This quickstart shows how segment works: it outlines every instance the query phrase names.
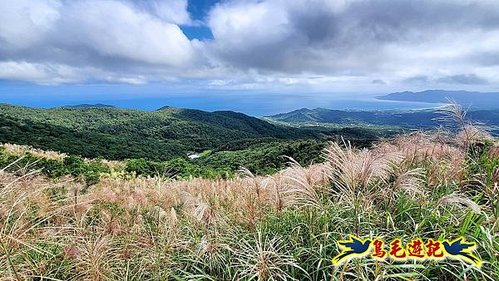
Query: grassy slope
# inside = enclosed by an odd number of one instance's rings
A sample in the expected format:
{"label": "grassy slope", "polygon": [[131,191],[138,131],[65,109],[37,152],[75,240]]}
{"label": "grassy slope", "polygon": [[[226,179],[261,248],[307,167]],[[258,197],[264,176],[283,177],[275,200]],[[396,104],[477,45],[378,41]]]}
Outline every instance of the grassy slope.
{"label": "grassy slope", "polygon": [[[15,174],[0,172],[0,276],[10,279],[25,280],[39,276],[63,280],[247,280],[253,277],[258,280],[495,280],[499,273],[499,188],[499,147],[488,140],[486,147],[478,150],[460,135],[452,136],[416,134],[381,143],[367,151],[333,144],[327,149],[327,163],[304,168],[297,165],[268,177],[238,177],[227,180],[210,180],[168,181],[158,178],[138,178],[106,172],[95,186],[82,189],[77,181],[51,181],[39,176],[27,175],[23,168]],[[356,259],[336,268],[330,261],[340,250],[336,243],[353,233],[362,237],[380,237],[388,241],[399,237],[404,243],[414,238],[454,238],[460,236],[478,244],[477,254],[484,262],[480,269],[456,260],[416,262],[379,262],[369,258]],[[61,156],[37,152],[57,159]]]}

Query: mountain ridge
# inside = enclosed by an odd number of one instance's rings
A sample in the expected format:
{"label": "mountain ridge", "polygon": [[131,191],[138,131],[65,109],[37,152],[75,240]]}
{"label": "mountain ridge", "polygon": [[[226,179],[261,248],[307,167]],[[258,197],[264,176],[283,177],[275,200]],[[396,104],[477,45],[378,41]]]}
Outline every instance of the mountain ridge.
{"label": "mountain ridge", "polygon": [[[351,111],[333,110],[321,108],[309,109],[303,108],[291,112],[274,115],[266,117],[270,120],[285,123],[306,125],[317,124],[321,125],[332,124],[342,126],[350,126],[354,125],[361,126],[389,126],[400,127],[410,129],[428,129],[435,128],[443,124],[438,120],[444,116],[442,111],[432,109],[403,111]],[[499,108],[492,110],[476,110],[468,112],[469,117],[471,120],[479,122],[492,127],[499,126]]]}
{"label": "mountain ridge", "polygon": [[40,109],[4,104],[0,104],[0,143],[12,143],[30,145],[41,149],[58,151],[90,158],[102,157],[113,160],[140,158],[162,161],[178,157],[186,157],[188,151],[200,152],[206,150],[233,150],[244,149],[250,145],[278,140],[320,139],[333,137],[340,134],[350,139],[363,139],[374,138],[373,133],[366,130],[353,128],[335,129],[299,128],[280,125],[240,113],[229,111],[221,111],[209,112],[192,109],[169,108],[159,111],[143,111],[117,108],[97,107]]}
{"label": "mountain ridge", "polygon": [[66,105],[58,107],[54,107],[57,108],[117,108],[116,106],[105,104],[99,103],[95,103],[97,104],[84,104],[70,105]]}
{"label": "mountain ridge", "polygon": [[499,92],[482,92],[458,90],[454,91],[442,90],[427,90],[418,92],[408,91],[398,92],[376,97],[380,100],[403,101],[434,103],[438,103],[445,104],[451,102],[455,102],[462,105],[464,107],[469,107],[475,109],[499,109]]}

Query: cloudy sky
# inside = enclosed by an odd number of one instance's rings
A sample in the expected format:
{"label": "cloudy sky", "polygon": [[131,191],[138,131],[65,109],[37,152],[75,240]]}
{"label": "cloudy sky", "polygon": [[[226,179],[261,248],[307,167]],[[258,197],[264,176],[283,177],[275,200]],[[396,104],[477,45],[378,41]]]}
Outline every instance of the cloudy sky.
{"label": "cloudy sky", "polygon": [[417,90],[433,88],[499,91],[499,0],[220,0],[0,0],[0,88],[20,84],[34,92],[45,87],[64,87],[70,85],[120,85],[118,89],[134,88],[138,85],[167,85],[169,89],[176,92],[209,90],[271,92],[388,92],[397,90]]}

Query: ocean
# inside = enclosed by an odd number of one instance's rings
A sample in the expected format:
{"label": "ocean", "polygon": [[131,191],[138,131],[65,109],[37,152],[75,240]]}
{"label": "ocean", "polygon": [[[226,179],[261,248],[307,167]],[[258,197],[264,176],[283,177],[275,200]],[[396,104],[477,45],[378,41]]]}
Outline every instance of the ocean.
{"label": "ocean", "polygon": [[226,110],[239,112],[254,116],[266,116],[293,111],[302,108],[314,109],[319,107],[336,110],[353,110],[357,111],[372,110],[409,110],[434,108],[442,105],[440,104],[415,102],[378,100],[373,96],[344,95],[334,94],[295,94],[273,93],[251,93],[245,92],[234,93],[228,92],[216,93],[210,92],[205,94],[201,93],[151,95],[129,94],[125,93],[121,95],[117,92],[110,94],[92,94],[70,93],[66,94],[52,93],[29,94],[7,95],[0,94],[0,103],[5,103],[42,108],[49,108],[69,105],[90,104],[104,104],[124,108],[150,111],[166,106],[196,109],[207,111],[215,111]]}

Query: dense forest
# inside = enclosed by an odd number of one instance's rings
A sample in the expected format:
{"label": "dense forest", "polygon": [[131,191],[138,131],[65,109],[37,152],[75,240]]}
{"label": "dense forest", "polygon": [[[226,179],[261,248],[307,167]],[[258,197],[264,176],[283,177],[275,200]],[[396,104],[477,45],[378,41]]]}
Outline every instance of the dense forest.
{"label": "dense forest", "polygon": [[141,158],[115,162],[111,165],[105,159],[87,159],[74,155],[64,155],[56,159],[42,156],[31,153],[29,149],[22,153],[15,153],[0,145],[0,169],[4,168],[8,171],[29,170],[38,170],[48,178],[60,178],[64,176],[71,176],[78,177],[83,182],[89,185],[95,184],[99,179],[99,175],[103,173],[118,173],[131,176],[156,176],[173,179],[187,179],[196,177],[211,178],[231,178],[243,168],[252,173],[263,175],[272,174],[284,168],[291,162],[296,161],[302,165],[307,166],[324,161],[322,152],[327,142],[312,140],[300,140],[296,141],[289,141],[273,142],[255,145],[243,150],[214,152],[210,150],[201,153],[197,159],[187,159],[180,157],[165,161],[154,161]]}
{"label": "dense forest", "polygon": [[[167,107],[153,112],[130,110],[101,106],[85,106],[48,109],[38,109],[0,104],[0,143],[9,143],[27,145],[37,148],[71,154],[70,163],[83,163],[81,158],[118,160],[126,162],[125,172],[147,175],[158,175],[177,178],[198,177],[230,177],[243,166],[255,174],[270,174],[283,168],[293,159],[304,166],[321,161],[321,151],[328,141],[346,139],[358,146],[368,146],[380,137],[393,134],[396,132],[354,127],[336,128],[314,127],[292,127],[273,124],[257,118],[230,111],[212,112]],[[98,164],[76,168],[79,172],[75,173],[72,164],[67,169],[59,167],[60,163],[52,162],[48,163],[42,159],[26,157],[23,163],[34,162],[49,176],[58,176],[66,174],[81,175],[92,180],[92,175],[103,168]],[[188,159],[189,153],[196,153],[200,158]],[[5,164],[16,159],[12,157],[4,157]]]}

